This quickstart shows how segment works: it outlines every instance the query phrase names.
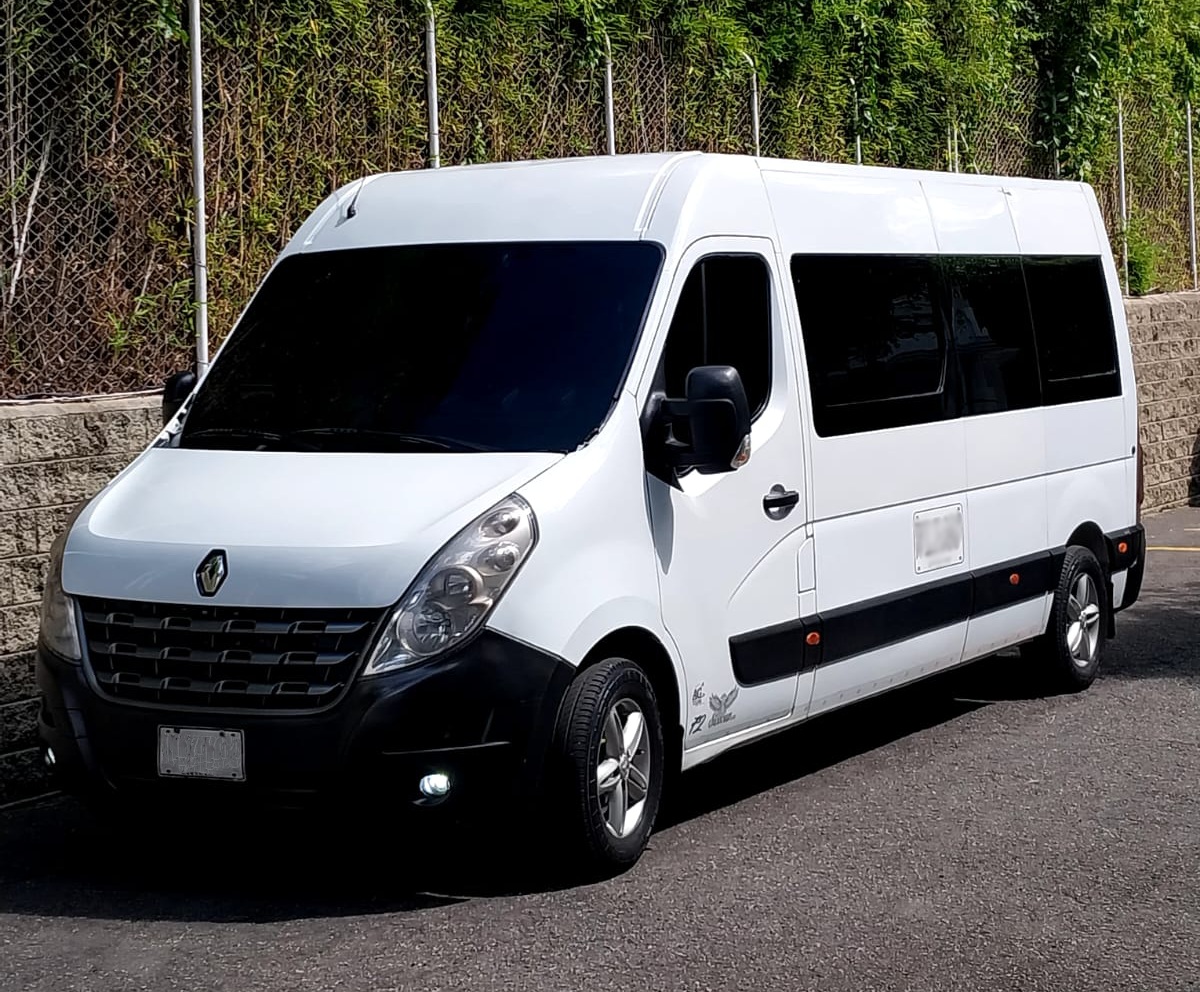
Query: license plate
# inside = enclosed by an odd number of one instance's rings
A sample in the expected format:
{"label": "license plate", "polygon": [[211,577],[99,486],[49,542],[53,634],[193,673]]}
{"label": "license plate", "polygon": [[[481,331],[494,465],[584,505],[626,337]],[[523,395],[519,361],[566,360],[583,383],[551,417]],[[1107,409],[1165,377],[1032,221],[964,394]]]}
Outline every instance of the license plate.
{"label": "license plate", "polygon": [[211,779],[242,782],[245,778],[243,733],[239,730],[220,730],[166,727],[159,727],[158,770],[161,777]]}

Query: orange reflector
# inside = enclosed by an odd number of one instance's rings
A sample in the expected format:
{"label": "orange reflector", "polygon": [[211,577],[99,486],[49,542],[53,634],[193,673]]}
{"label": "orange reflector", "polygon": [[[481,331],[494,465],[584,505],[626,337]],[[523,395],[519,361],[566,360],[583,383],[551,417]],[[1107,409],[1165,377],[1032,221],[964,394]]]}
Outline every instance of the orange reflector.
{"label": "orange reflector", "polygon": [[820,644],[821,638],[820,633],[814,631],[807,634],[806,639],[806,643],[810,646],[816,646]]}
{"label": "orange reflector", "polygon": [[1120,554],[1125,554],[1128,550],[1128,542],[1122,541],[1118,543],[1117,549]]}
{"label": "orange reflector", "polygon": [[1019,574],[1014,572],[1015,573],[1010,574],[1009,579],[1010,584],[1014,586],[1018,585],[1020,581],[1020,577]]}

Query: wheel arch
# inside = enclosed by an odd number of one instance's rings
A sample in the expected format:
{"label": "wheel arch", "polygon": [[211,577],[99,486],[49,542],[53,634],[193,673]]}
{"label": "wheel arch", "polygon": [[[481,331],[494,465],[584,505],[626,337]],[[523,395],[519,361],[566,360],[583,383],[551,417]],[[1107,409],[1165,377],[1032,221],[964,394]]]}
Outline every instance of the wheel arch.
{"label": "wheel arch", "polygon": [[607,634],[588,651],[580,665],[576,678],[590,667],[612,657],[626,658],[642,668],[653,687],[670,753],[675,755],[682,763],[682,703],[680,685],[674,662],[666,648],[655,634],[643,627],[627,626]]}
{"label": "wheel arch", "polygon": [[1113,579],[1111,563],[1115,560],[1115,552],[1110,541],[1098,524],[1088,521],[1078,526],[1069,538],[1067,547],[1078,546],[1086,548],[1094,555],[1099,562],[1104,579],[1107,603],[1106,617],[1104,630],[1107,637],[1112,638],[1116,635]]}
{"label": "wheel arch", "polygon": [[1098,560],[1106,578],[1110,578],[1112,556],[1111,549],[1107,538],[1099,525],[1092,521],[1088,521],[1077,526],[1068,540],[1067,547],[1078,546],[1088,549]]}

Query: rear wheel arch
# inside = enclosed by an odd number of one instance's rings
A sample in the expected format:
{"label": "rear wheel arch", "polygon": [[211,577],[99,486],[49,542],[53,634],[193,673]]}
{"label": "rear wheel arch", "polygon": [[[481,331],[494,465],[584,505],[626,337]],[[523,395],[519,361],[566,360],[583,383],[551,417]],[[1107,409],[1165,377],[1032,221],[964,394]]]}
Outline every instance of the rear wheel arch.
{"label": "rear wheel arch", "polygon": [[1101,528],[1095,522],[1089,521],[1078,526],[1071,535],[1067,542],[1067,547],[1077,546],[1086,548],[1096,557],[1106,577],[1110,576],[1111,572],[1110,564],[1112,557],[1108,540]]}
{"label": "rear wheel arch", "polygon": [[1111,637],[1115,636],[1115,612],[1113,608],[1114,597],[1112,563],[1116,559],[1115,551],[1109,539],[1101,528],[1093,521],[1088,521],[1076,527],[1067,543],[1067,547],[1081,547],[1087,549],[1096,559],[1100,566],[1107,592],[1104,628],[1106,636]]}

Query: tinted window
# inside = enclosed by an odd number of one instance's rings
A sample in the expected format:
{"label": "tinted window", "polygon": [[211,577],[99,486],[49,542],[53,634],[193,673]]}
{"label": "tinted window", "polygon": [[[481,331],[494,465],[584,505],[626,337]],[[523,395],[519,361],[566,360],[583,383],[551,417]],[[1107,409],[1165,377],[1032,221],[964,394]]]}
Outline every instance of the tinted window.
{"label": "tinted window", "polygon": [[955,403],[946,383],[946,335],[939,294],[940,274],[936,258],[903,256],[822,256],[800,255],[793,257],[792,268],[813,397],[815,429],[822,437],[930,422],[956,415]]}
{"label": "tinted window", "polygon": [[661,250],[649,244],[556,244],[537,243],[374,248],[292,255],[273,270],[207,377],[185,422],[183,446],[319,448],[346,450],[440,450],[569,451],[579,446],[601,425],[621,384],[661,262]]}
{"label": "tinted window", "polygon": [[986,414],[1033,407],[1040,403],[1037,356],[1020,258],[958,257],[943,257],[954,347],[960,373],[966,414]]}
{"label": "tinted window", "polygon": [[771,315],[769,270],[761,257],[748,256],[714,256],[700,261],[689,275],[673,316],[664,355],[665,390],[668,396],[684,397],[687,373],[700,365],[731,365],[739,371],[752,413],[757,415],[765,406],[769,395],[771,371]]}
{"label": "tinted window", "polygon": [[1120,394],[1114,327],[1107,286],[1100,258],[1090,257],[1033,257],[1024,259],[1026,280],[1038,345],[1045,402],[1053,404],[1116,396]]}

